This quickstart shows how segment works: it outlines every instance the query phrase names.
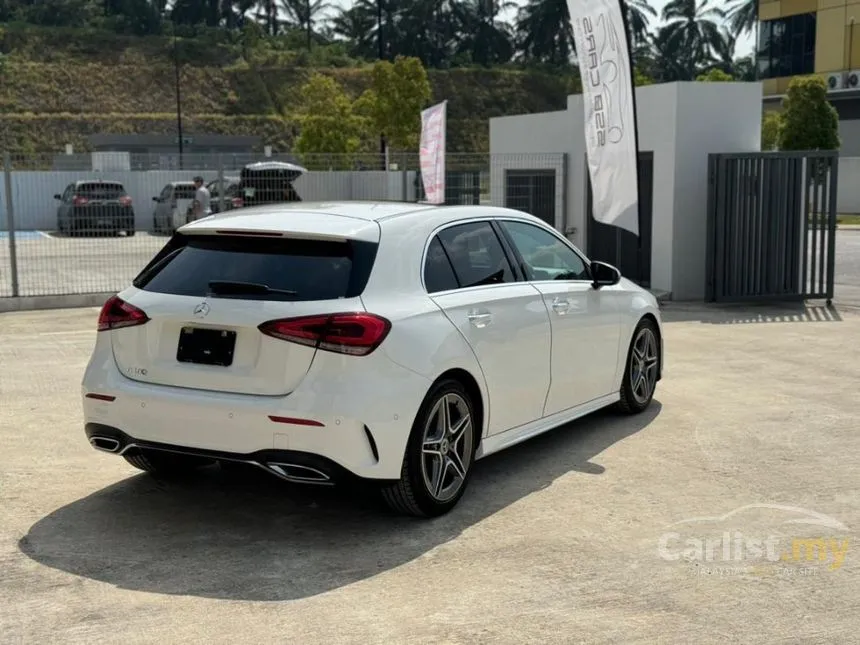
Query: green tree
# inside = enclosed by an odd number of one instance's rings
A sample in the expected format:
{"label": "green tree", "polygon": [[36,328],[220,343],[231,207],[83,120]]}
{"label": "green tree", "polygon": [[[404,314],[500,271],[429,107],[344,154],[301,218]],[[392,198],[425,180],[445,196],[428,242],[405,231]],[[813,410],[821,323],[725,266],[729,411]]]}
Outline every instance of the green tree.
{"label": "green tree", "polygon": [[713,68],[707,72],[699,75],[696,77],[696,81],[703,82],[730,82],[734,80],[731,75],[718,68]]}
{"label": "green tree", "polygon": [[703,61],[709,60],[713,51],[722,45],[723,39],[719,26],[726,14],[722,9],[710,5],[708,0],[672,0],[663,8],[662,17],[667,24],[659,32],[667,42],[663,43],[680,56],[685,70],[685,78],[678,80],[693,80],[696,75],[697,66]]}
{"label": "green tree", "polygon": [[356,111],[369,119],[376,131],[384,137],[390,149],[401,151],[410,151],[417,148],[420,135],[420,111],[426,107],[431,95],[431,89],[425,68],[419,59],[412,57],[397,57],[393,63],[386,61],[379,61],[373,66],[371,88],[363,93],[356,103]]}
{"label": "green tree", "polygon": [[779,138],[782,121],[781,114],[775,111],[765,111],[762,116],[761,145],[762,151],[772,151],[778,149]]}
{"label": "green tree", "polygon": [[365,120],[354,113],[352,103],[340,85],[331,77],[318,73],[313,75],[301,89],[301,111],[297,115],[300,126],[300,134],[295,143],[295,150],[302,155],[325,154],[341,156],[336,165],[349,165],[349,156],[360,148],[363,138],[367,133],[367,125]]}
{"label": "green tree", "polygon": [[840,145],[838,134],[838,115],[835,109],[827,99],[827,88],[824,80],[817,76],[795,77],[789,84],[786,96],[783,100],[783,110],[781,118],[782,126],[779,131],[779,149],[784,150],[831,150],[838,149]]}

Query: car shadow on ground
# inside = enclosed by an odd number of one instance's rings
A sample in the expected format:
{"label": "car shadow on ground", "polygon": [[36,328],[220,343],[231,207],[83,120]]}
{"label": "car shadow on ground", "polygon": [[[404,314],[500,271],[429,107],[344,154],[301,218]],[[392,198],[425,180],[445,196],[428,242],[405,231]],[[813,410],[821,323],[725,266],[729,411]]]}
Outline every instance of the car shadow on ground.
{"label": "car shadow on ground", "polygon": [[404,564],[457,537],[461,532],[530,494],[548,487],[559,477],[574,472],[600,476],[605,469],[593,459],[610,446],[644,429],[659,415],[662,406],[656,401],[641,415],[625,416],[611,410],[604,410],[476,463],[467,494],[450,514],[431,520],[395,516],[385,510],[378,496],[340,490],[296,488],[263,473],[239,475],[212,468],[185,482],[158,482],[143,474],[131,477],[56,510],[33,525],[19,543],[20,551],[43,565],[130,590],[225,599],[275,601],[304,598],[357,582]]}
{"label": "car shadow on ground", "polygon": [[821,304],[795,303],[774,303],[716,304],[669,302],[660,306],[663,322],[698,322],[709,324],[795,323],[802,322],[820,323],[825,322],[840,322],[844,319],[836,308]]}

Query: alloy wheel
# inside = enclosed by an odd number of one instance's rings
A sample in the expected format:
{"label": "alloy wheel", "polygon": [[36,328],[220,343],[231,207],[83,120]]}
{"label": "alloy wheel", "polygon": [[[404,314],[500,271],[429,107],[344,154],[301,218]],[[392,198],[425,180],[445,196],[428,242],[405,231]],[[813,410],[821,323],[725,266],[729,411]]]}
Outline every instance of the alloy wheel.
{"label": "alloy wheel", "polygon": [[426,490],[437,502],[444,502],[450,500],[459,492],[464,483],[471,464],[473,433],[472,419],[469,407],[464,398],[456,393],[448,393],[441,396],[430,411],[424,430],[422,443],[421,468]]}
{"label": "alloy wheel", "polygon": [[649,401],[655,390],[657,380],[659,359],[655,334],[651,328],[646,326],[639,330],[634,340],[630,358],[630,385],[632,394],[637,403],[644,404]]}

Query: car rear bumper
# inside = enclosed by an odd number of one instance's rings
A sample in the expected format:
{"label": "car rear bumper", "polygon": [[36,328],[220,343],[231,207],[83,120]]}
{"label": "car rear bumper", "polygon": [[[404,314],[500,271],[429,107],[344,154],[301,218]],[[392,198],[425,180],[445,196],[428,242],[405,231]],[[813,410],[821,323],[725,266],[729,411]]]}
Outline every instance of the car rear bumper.
{"label": "car rear bumper", "polygon": [[244,464],[257,467],[282,479],[296,483],[324,485],[331,485],[347,481],[354,475],[331,459],[305,452],[285,450],[269,449],[248,453],[239,453],[183,446],[145,440],[133,437],[114,427],[96,423],[86,423],[85,433],[92,446],[98,450],[119,455],[131,455],[137,452],[157,451]]}
{"label": "car rear bumper", "polygon": [[100,332],[82,384],[84,419],[89,437],[97,423],[123,446],[151,447],[157,444],[193,454],[215,453],[225,455],[225,459],[254,463],[271,451],[299,453],[306,458],[319,457],[361,478],[389,480],[399,479],[404,452],[413,421],[431,381],[390,361],[382,351],[366,357],[346,357],[319,351],[301,385],[288,396],[245,395],[150,384],[133,380],[118,372],[108,332]]}
{"label": "car rear bumper", "polygon": [[134,228],[135,216],[133,207],[112,206],[82,207],[74,208],[70,214],[67,227],[75,231],[111,231],[121,229]]}

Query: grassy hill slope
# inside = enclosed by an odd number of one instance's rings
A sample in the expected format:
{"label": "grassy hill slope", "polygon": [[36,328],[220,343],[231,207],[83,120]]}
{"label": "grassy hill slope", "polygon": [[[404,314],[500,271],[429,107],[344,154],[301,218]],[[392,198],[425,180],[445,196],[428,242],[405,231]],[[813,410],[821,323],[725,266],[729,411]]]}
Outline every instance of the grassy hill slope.
{"label": "grassy hill slope", "polygon": [[[95,132],[130,133],[172,133],[175,129],[175,97],[171,42],[164,38],[138,38],[78,30],[51,30],[0,26],[0,52],[5,53],[0,70],[0,148],[28,152],[60,150],[66,142],[86,151],[86,137]],[[369,66],[350,61],[334,60],[352,67],[314,67],[313,57],[304,52],[246,48],[223,35],[223,41],[202,39],[184,40],[180,50],[182,104],[188,134],[203,133],[257,134],[278,151],[288,150],[295,135],[299,88],[316,70],[333,76],[354,98],[370,85]],[[449,149],[455,153],[488,150],[488,117],[560,109],[576,86],[575,78],[544,73],[502,69],[457,69],[429,71],[434,100],[449,99]]]}

